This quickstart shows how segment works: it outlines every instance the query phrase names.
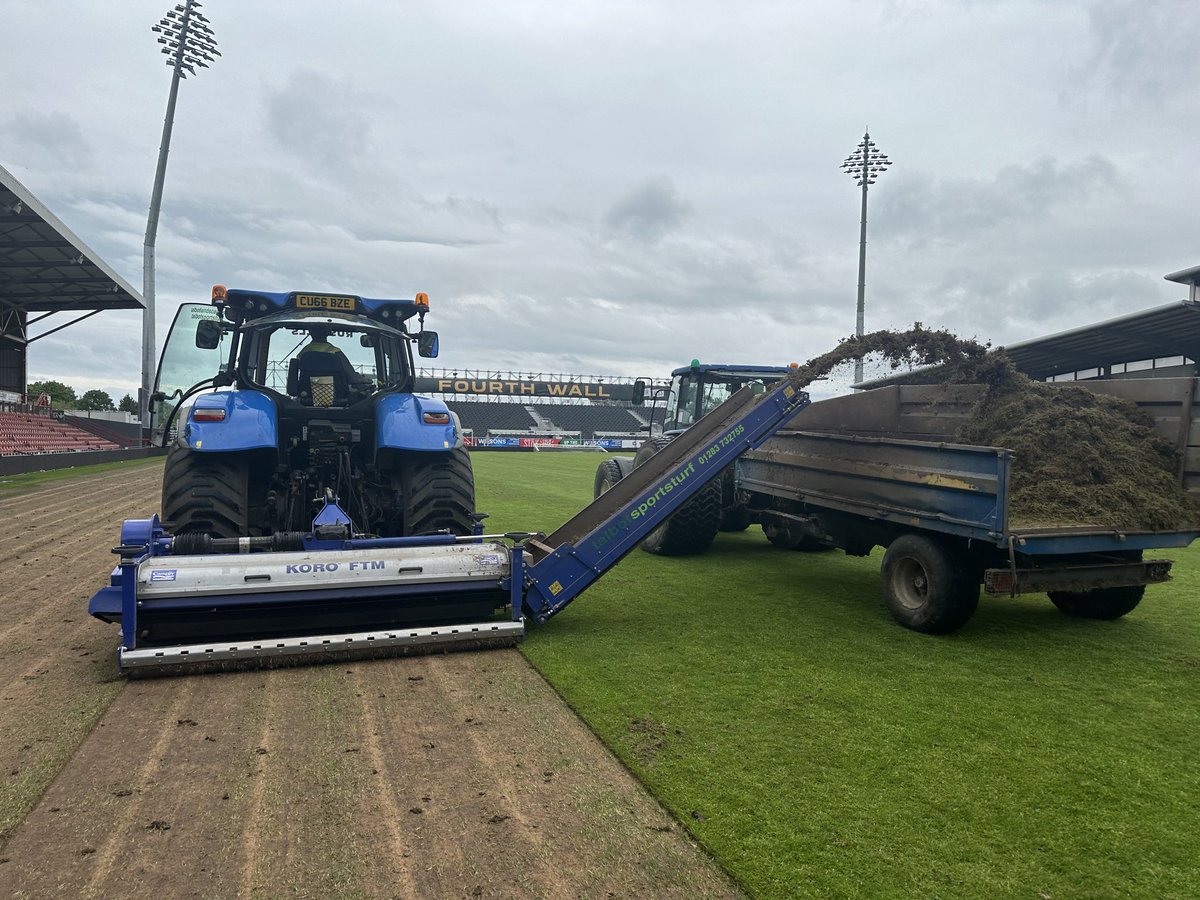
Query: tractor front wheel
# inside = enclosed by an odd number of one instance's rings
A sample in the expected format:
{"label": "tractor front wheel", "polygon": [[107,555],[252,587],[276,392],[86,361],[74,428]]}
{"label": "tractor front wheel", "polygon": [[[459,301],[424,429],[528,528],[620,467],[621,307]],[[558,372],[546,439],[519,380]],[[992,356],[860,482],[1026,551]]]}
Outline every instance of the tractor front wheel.
{"label": "tractor front wheel", "polygon": [[598,498],[609,490],[622,479],[623,475],[620,465],[615,459],[606,459],[600,463],[595,474],[594,483],[594,498]]}

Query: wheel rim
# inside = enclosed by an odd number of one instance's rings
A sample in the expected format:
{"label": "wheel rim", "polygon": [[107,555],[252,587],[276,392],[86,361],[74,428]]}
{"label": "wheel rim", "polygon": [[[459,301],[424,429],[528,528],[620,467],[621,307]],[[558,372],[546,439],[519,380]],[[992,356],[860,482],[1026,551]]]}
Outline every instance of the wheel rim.
{"label": "wheel rim", "polygon": [[913,557],[906,557],[896,562],[893,577],[894,592],[897,599],[905,609],[916,610],[925,605],[928,599],[929,589],[928,575],[924,567]]}

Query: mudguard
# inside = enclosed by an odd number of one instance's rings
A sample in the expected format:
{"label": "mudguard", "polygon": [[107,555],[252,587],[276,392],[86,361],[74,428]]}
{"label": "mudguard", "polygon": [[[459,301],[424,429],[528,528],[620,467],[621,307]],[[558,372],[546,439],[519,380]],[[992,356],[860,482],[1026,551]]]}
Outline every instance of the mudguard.
{"label": "mudguard", "polygon": [[[253,391],[220,391],[198,395],[180,432],[181,439],[194,450],[202,452],[223,452],[278,447],[278,415],[275,401],[263,393]],[[225,412],[223,420],[196,421],[198,412],[202,419],[221,410]]]}
{"label": "mudguard", "polygon": [[[386,395],[379,400],[376,410],[377,447],[405,450],[443,451],[455,448],[463,444],[457,418],[442,401],[426,397],[402,393]],[[449,416],[449,424],[427,424],[424,420],[425,414],[440,414]]]}

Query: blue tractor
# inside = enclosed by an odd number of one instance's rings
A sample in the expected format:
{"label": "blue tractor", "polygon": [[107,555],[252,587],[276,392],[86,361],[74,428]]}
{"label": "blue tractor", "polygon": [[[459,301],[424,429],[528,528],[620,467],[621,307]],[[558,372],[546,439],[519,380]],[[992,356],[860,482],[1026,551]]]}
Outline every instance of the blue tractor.
{"label": "blue tractor", "polygon": [[[606,459],[598,466],[594,482],[594,496],[599,497],[740,389],[746,387],[756,394],[766,393],[768,387],[786,377],[793,367],[703,364],[694,359],[691,364],[673,371],[669,387],[654,394],[650,412],[650,435],[633,457],[616,456]],[[715,479],[641,542],[642,550],[659,555],[688,555],[706,552],[719,531],[743,531],[754,521],[753,513],[738,494],[734,467],[730,466],[719,479]],[[767,531],[768,538],[777,543],[771,531]]]}
{"label": "blue tractor", "polygon": [[441,401],[414,395],[413,344],[422,358],[438,355],[438,333],[423,329],[430,302],[423,292],[410,300],[382,300],[342,294],[237,290],[214,286],[211,304],[184,304],[177,313],[161,359],[155,396],[158,428],[168,449],[162,493],[162,517],[177,535],[196,535],[196,540],[250,537],[309,531],[317,514],[332,500],[352,518],[356,533],[385,537],[441,533],[471,534],[475,526],[473,473],[457,418]]}

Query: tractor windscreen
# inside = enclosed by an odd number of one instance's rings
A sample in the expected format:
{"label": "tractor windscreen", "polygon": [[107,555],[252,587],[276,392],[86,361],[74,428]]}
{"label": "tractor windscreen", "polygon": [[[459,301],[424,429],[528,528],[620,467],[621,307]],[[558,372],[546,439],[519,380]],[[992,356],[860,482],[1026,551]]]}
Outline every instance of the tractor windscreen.
{"label": "tractor windscreen", "polygon": [[202,323],[219,321],[219,311],[210,304],[183,304],[178,309],[161,356],[154,390],[163,394],[165,398],[158,402],[154,411],[155,443],[161,443],[161,429],[167,422],[183,394],[196,385],[218,374],[226,361],[229,351],[228,336],[222,337],[215,347],[201,347],[198,338]]}
{"label": "tractor windscreen", "polygon": [[366,395],[382,389],[405,386],[411,374],[406,338],[397,330],[374,323],[365,328],[361,321],[340,321],[326,317],[307,317],[293,314],[265,320],[254,328],[244,349],[242,368],[250,382],[283,394],[309,397],[311,387],[304,378],[307,370],[319,370],[322,376],[335,376],[351,394]]}

